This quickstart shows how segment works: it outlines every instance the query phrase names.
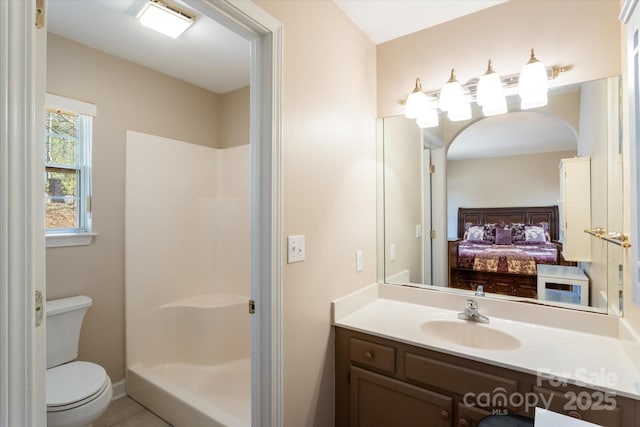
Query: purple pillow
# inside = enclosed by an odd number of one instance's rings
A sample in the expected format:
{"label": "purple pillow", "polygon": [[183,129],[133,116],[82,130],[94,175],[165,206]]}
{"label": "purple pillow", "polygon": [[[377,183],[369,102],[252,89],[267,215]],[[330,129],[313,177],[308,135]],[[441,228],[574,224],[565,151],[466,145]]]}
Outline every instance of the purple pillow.
{"label": "purple pillow", "polygon": [[500,245],[511,245],[511,230],[507,228],[496,228],[495,232],[496,230],[495,244]]}
{"label": "purple pillow", "polygon": [[546,242],[545,232],[544,227],[531,225],[527,225],[525,228],[525,242],[523,243],[530,244],[537,244]]}
{"label": "purple pillow", "polygon": [[484,224],[484,239],[485,243],[487,243],[494,244],[496,239],[496,223],[491,223],[493,224]]}

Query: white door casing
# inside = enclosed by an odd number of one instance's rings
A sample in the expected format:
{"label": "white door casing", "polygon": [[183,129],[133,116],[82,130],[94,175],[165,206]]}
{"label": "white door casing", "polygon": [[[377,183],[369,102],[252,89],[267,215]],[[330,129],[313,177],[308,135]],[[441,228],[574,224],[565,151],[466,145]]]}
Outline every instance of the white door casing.
{"label": "white door casing", "polygon": [[186,0],[189,4],[247,39],[251,42],[250,121],[251,144],[250,148],[251,170],[250,186],[251,198],[250,216],[251,220],[251,297],[256,303],[256,309],[251,322],[252,408],[252,426],[274,427],[282,425],[282,383],[281,256],[281,114],[282,80],[282,25],[253,2],[237,0]]}
{"label": "white door casing", "polygon": [[46,27],[35,28],[36,7],[35,0],[0,1],[0,427],[29,426],[46,426],[45,367],[45,324],[35,327],[35,292],[40,291],[44,298],[45,280],[44,196],[44,171],[43,164],[45,72],[46,58]]}

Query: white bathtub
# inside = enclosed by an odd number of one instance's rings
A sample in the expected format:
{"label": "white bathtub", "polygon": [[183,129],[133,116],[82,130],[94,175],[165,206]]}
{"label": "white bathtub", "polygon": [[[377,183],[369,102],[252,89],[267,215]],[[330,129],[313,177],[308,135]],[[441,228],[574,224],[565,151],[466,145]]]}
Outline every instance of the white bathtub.
{"label": "white bathtub", "polygon": [[229,294],[208,294],[159,306],[153,314],[158,327],[149,345],[154,351],[148,361],[140,360],[128,365],[127,374],[127,393],[134,399],[176,427],[221,426],[251,426],[250,377],[250,318],[248,312],[248,297]]}

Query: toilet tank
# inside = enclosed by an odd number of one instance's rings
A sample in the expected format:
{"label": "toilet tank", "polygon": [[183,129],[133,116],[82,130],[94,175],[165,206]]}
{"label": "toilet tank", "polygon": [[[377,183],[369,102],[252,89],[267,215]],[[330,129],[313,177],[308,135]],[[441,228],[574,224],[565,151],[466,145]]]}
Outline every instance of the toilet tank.
{"label": "toilet tank", "polygon": [[73,297],[51,300],[46,302],[46,344],[47,368],[53,367],[73,360],[77,358],[80,333],[81,328],[84,317],[87,310],[92,304],[91,298],[84,296],[75,296]]}

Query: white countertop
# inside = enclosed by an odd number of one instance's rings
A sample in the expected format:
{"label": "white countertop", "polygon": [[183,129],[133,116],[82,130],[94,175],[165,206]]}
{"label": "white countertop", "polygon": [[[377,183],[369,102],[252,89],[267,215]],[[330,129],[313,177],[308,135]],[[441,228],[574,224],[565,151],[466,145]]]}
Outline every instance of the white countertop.
{"label": "white countertop", "polygon": [[[493,316],[483,310],[483,301],[492,306],[488,300],[477,298],[480,313],[489,315],[491,321],[487,326],[512,335],[520,341],[519,348],[512,350],[486,350],[459,345],[437,336],[423,332],[420,327],[425,322],[439,320],[466,322],[457,318],[457,314],[464,308],[464,304],[457,310],[380,297],[377,290],[366,290],[366,295],[353,295],[334,302],[334,325],[420,347],[535,375],[551,376],[562,381],[592,388],[622,396],[640,400],[640,371],[625,351],[619,338],[606,333],[589,333],[582,331],[537,324]],[[401,290],[406,293],[411,291]]]}

